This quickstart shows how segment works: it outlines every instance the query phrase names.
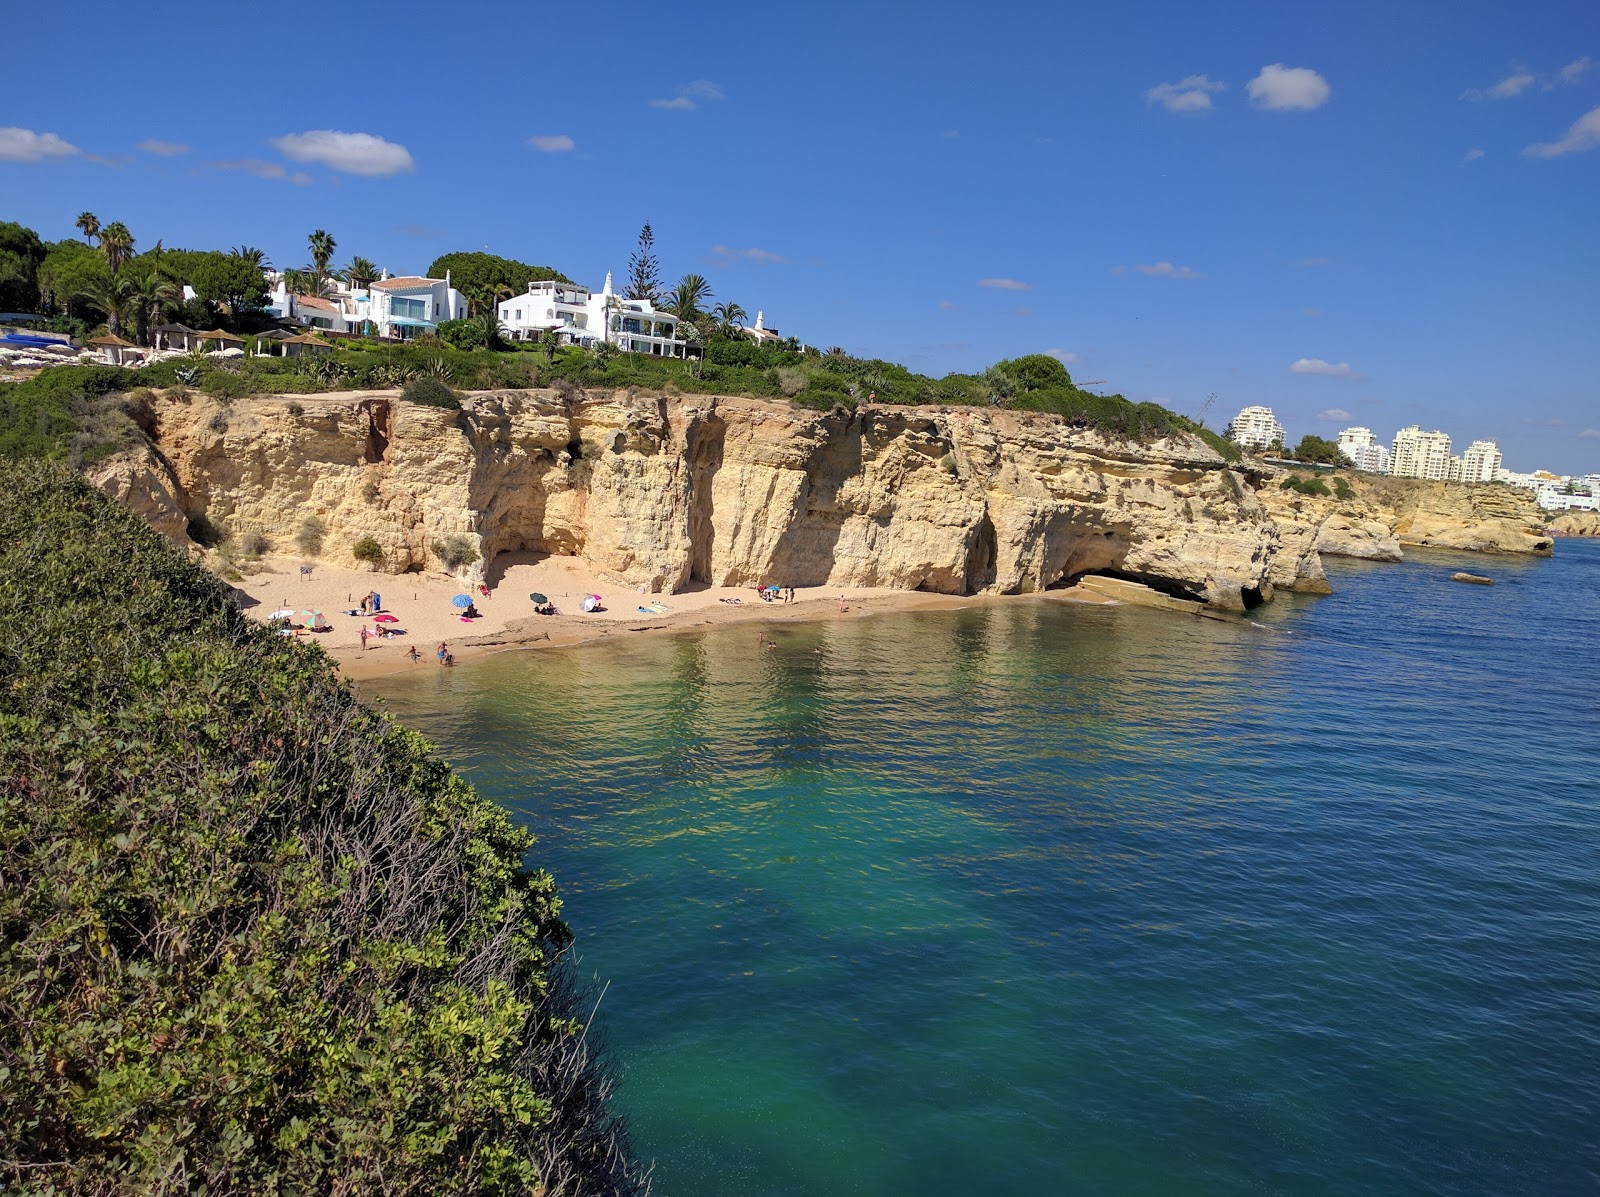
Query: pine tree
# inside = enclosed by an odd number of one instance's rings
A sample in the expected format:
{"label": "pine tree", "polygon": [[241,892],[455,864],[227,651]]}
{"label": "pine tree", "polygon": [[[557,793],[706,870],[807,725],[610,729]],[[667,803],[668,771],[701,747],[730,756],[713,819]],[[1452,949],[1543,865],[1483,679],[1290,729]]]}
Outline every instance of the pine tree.
{"label": "pine tree", "polygon": [[626,298],[654,301],[660,294],[661,284],[658,274],[658,262],[653,253],[653,231],[648,220],[639,233],[637,249],[629,261],[630,272]]}

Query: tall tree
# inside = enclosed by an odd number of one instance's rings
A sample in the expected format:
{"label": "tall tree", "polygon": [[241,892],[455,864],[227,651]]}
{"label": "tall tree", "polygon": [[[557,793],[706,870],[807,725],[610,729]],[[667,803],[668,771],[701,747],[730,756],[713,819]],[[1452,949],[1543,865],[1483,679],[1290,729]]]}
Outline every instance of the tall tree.
{"label": "tall tree", "polygon": [[327,276],[329,264],[332,260],[336,247],[335,239],[323,229],[317,229],[308,238],[309,248],[319,283]]}
{"label": "tall tree", "polygon": [[514,295],[523,293],[530,282],[548,280],[571,282],[566,276],[550,267],[534,265],[482,252],[450,252],[434,260],[428,268],[428,276],[439,280],[450,275],[452,285],[464,295],[470,295],[474,289],[485,284],[496,284],[509,287]]}
{"label": "tall tree", "polygon": [[712,314],[718,325],[719,331],[725,336],[733,336],[738,332],[748,313],[738,304],[732,301],[717,304],[712,310]]}
{"label": "tall tree", "polygon": [[128,264],[118,280],[124,310],[134,321],[136,342],[141,345],[149,345],[149,331],[152,319],[159,318],[178,305],[182,296],[182,286],[152,262],[142,259]]}
{"label": "tall tree", "polygon": [[272,265],[265,252],[259,248],[248,246],[238,246],[231,249],[231,256],[244,262],[260,271],[266,271],[272,269]]}
{"label": "tall tree", "polygon": [[0,310],[32,313],[37,310],[40,298],[37,278],[39,269],[46,257],[46,247],[33,229],[14,222],[0,222]]}
{"label": "tall tree", "polygon": [[193,267],[190,281],[199,297],[209,303],[226,305],[231,315],[237,317],[243,309],[264,306],[268,300],[262,268],[251,253],[236,250],[229,254],[215,253],[207,255]]}
{"label": "tall tree", "polygon": [[81,213],[75,222],[75,227],[80,230],[88,241],[93,242],[97,237],[100,231],[100,222],[92,212],[86,211]]}
{"label": "tall tree", "polygon": [[70,316],[82,292],[96,281],[109,278],[109,270],[103,255],[83,242],[75,239],[68,239],[50,245],[37,271],[37,280],[42,302],[51,309],[60,309]]}
{"label": "tall tree", "polygon": [[105,314],[108,330],[114,336],[120,333],[121,321],[128,304],[128,290],[126,280],[118,276],[107,273],[89,278],[82,283],[74,298],[88,303]]}
{"label": "tall tree", "polygon": [[695,322],[704,316],[702,305],[714,297],[709,282],[697,272],[683,275],[663,305],[666,309],[679,317],[680,321]]}
{"label": "tall tree", "polygon": [[639,233],[637,247],[629,261],[629,281],[625,297],[632,299],[640,299],[655,302],[660,295],[661,283],[658,274],[658,263],[653,251],[653,229],[647,220]]}
{"label": "tall tree", "polygon": [[105,254],[113,276],[117,273],[123,262],[134,254],[135,241],[130,231],[122,222],[118,221],[104,227],[98,234],[101,249]]}
{"label": "tall tree", "polygon": [[353,256],[344,271],[348,284],[355,289],[366,288],[379,277],[379,268],[370,260],[360,256]]}

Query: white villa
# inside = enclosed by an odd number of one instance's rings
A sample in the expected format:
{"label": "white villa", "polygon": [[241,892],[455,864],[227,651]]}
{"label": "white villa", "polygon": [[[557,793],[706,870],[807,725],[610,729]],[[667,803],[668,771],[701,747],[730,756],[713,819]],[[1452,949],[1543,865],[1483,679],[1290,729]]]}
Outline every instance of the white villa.
{"label": "white villa", "polygon": [[612,275],[607,273],[602,291],[597,295],[584,286],[550,280],[529,282],[526,292],[498,304],[499,321],[513,339],[528,340],[549,333],[571,344],[608,343],[628,352],[680,358],[687,356],[688,344],[677,336],[679,320],[675,315],[656,308],[650,301],[620,297],[614,293]]}
{"label": "white villa", "polygon": [[268,277],[271,288],[269,309],[282,318],[310,327],[336,333],[357,333],[369,331],[386,338],[408,339],[422,332],[432,332],[445,320],[464,318],[468,312],[465,297],[450,284],[449,272],[443,280],[412,276],[390,278],[386,274],[367,288],[346,288],[336,284],[324,295],[290,294],[283,273],[273,272]]}

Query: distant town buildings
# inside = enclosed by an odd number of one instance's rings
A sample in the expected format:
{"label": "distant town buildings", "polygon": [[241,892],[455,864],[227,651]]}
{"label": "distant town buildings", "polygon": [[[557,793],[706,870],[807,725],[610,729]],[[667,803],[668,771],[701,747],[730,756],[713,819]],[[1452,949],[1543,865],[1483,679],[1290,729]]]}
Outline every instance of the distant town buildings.
{"label": "distant town buildings", "polygon": [[678,336],[678,316],[656,308],[650,300],[623,298],[614,293],[612,275],[608,273],[598,296],[582,285],[545,280],[529,282],[526,292],[498,304],[498,318],[511,337],[523,341],[550,334],[560,341],[577,344],[611,343],[624,351],[679,358],[687,356],[687,342]]}
{"label": "distant town buildings", "polygon": [[1494,440],[1475,440],[1462,456],[1460,481],[1473,483],[1494,481],[1501,465],[1502,455]]}
{"label": "distant town buildings", "polygon": [[1240,411],[1226,428],[1224,435],[1242,447],[1251,448],[1266,448],[1285,442],[1285,427],[1275,418],[1271,409],[1263,406],[1247,406]]}
{"label": "distant town buildings", "polygon": [[1371,430],[1365,427],[1355,426],[1344,430],[1338,436],[1338,446],[1355,468],[1372,473],[1387,474],[1390,468],[1390,449],[1379,442]]}
{"label": "distant town buildings", "polygon": [[1390,473],[1396,476],[1443,481],[1451,480],[1451,438],[1441,431],[1423,432],[1418,425],[1411,425],[1396,432],[1391,451]]}
{"label": "distant town buildings", "polygon": [[444,280],[414,276],[390,277],[386,274],[368,287],[349,288],[331,279],[318,295],[290,292],[286,274],[272,271],[267,275],[270,291],[268,310],[281,318],[332,333],[369,333],[388,338],[409,339],[421,333],[434,332],[443,321],[463,318],[468,310],[464,295],[452,286],[448,271]]}

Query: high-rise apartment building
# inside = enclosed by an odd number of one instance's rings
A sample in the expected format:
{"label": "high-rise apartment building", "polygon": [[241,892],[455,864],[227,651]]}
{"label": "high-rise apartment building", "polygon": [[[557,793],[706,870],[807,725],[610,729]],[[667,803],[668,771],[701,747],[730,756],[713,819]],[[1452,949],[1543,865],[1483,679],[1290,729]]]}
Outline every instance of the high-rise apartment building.
{"label": "high-rise apartment building", "polygon": [[1417,424],[1398,430],[1393,442],[1390,471],[1395,476],[1445,481],[1449,480],[1451,471],[1451,438],[1441,431],[1423,432]]}
{"label": "high-rise apartment building", "polygon": [[1390,453],[1387,447],[1378,442],[1372,431],[1366,427],[1356,426],[1341,431],[1338,438],[1338,447],[1358,470],[1375,473],[1389,473]]}
{"label": "high-rise apartment building", "polygon": [[1247,406],[1241,410],[1225,430],[1225,435],[1242,447],[1264,448],[1284,442],[1286,433],[1283,425],[1276,420],[1271,409],[1263,406]]}
{"label": "high-rise apartment building", "polygon": [[1502,456],[1494,440],[1477,440],[1472,443],[1462,456],[1462,482],[1493,482],[1500,467]]}

